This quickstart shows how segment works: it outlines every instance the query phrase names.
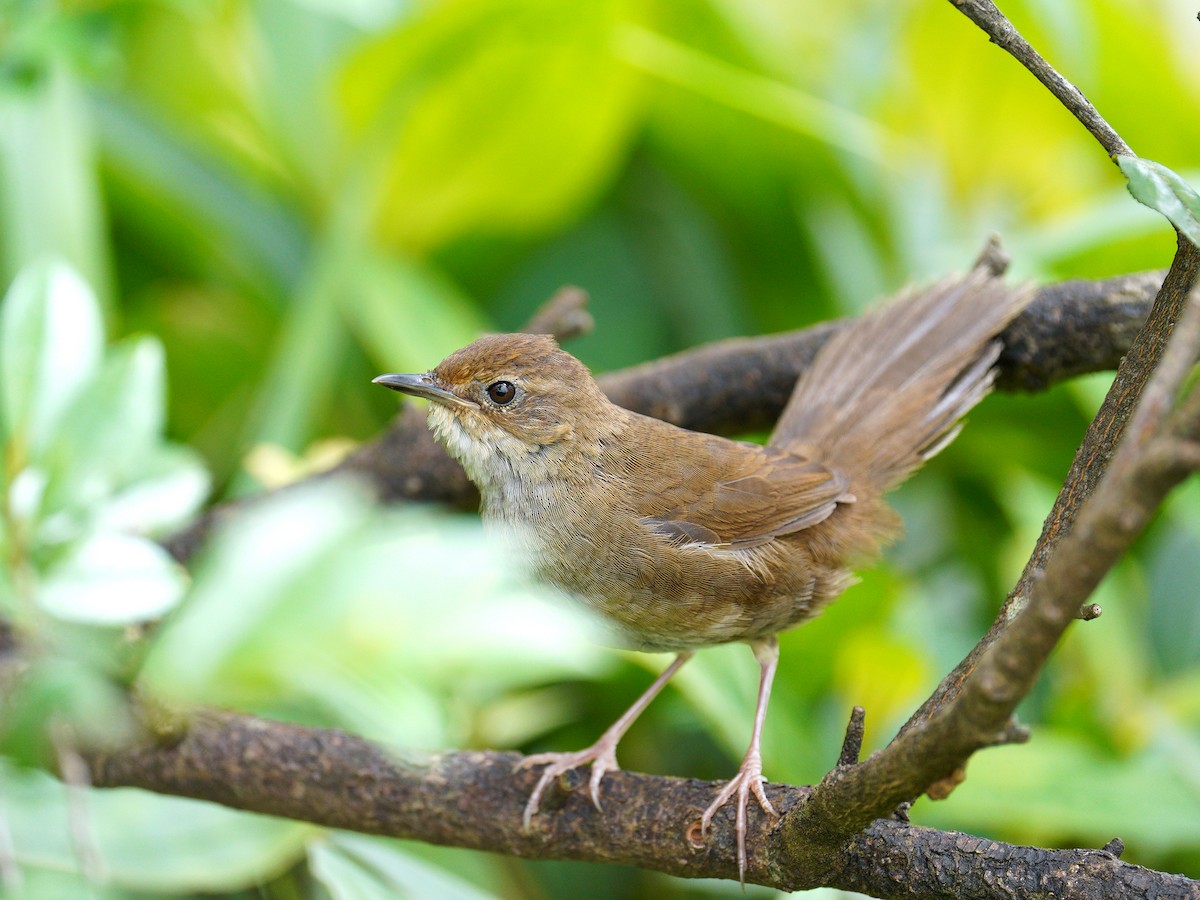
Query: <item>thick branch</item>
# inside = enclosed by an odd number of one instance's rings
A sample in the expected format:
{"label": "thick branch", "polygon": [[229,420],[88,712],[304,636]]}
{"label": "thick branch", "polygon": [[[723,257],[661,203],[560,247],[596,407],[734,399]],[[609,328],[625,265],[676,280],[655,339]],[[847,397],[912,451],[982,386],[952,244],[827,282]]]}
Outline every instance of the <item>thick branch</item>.
{"label": "thick branch", "polygon": [[[183,740],[173,746],[134,748],[89,758],[93,784],[102,787],[132,786],[330,826],[502,853],[532,859],[574,859],[630,864],[686,877],[736,877],[737,863],[729,821],[718,821],[708,844],[692,845],[687,836],[715,790],[711,783],[622,772],[610,772],[604,783],[605,812],[596,812],[583,791],[558,795],[525,834],[520,813],[537,772],[514,772],[520,756],[493,752],[456,752],[421,758],[389,753],[362,739],[343,733],[224,714],[203,716],[192,724]],[[1095,850],[1044,851],[886,821],[876,823],[848,844],[838,871],[828,878],[787,854],[779,831],[768,832],[764,816],[751,818],[749,880],[787,890],[827,884],[883,897],[1010,898],[1027,885],[1037,885],[1051,897],[1074,898],[1129,896],[1154,889],[1161,897],[1200,898],[1200,883],[1123,863],[1107,852]],[[803,799],[809,789],[770,785],[771,801],[785,813]]]}
{"label": "thick branch", "polygon": [[891,744],[859,765],[836,767],[782,823],[792,849],[833,866],[840,843],[901,803],[926,792],[936,796],[949,793],[975,750],[1019,737],[1011,718],[1018,703],[1029,693],[1057,641],[1104,576],[1142,532],[1169,491],[1192,471],[1192,459],[1171,451],[1198,425],[1185,416],[1169,415],[1182,384],[1200,352],[1200,289],[1194,289],[1150,381],[1138,390],[1139,402],[1110,470],[1081,508],[1072,530],[1060,539],[1040,574],[1029,586],[1028,598],[997,637],[981,654],[952,700],[911,722]]}
{"label": "thick branch", "polygon": [[933,712],[956,695],[964,679],[987,649],[1005,629],[1015,613],[1027,602],[1031,586],[1040,575],[1057,546],[1071,530],[1084,503],[1093,493],[1103,477],[1135,407],[1165,350],[1173,328],[1190,292],[1200,279],[1200,251],[1181,237],[1177,253],[1143,329],[1129,347],[1105,399],[1085,435],[1022,575],[1004,603],[990,629],[960,664],[946,676],[932,695],[914,714],[904,728],[909,728],[929,718]]}
{"label": "thick branch", "polygon": [[[839,324],[827,322],[807,329],[774,336],[725,340],[599,378],[601,386],[617,404],[691,429],[719,433],[740,433],[769,427],[782,409],[797,378]],[[1150,272],[1097,281],[1070,281],[1040,288],[1032,305],[1004,332],[1000,387],[1009,390],[1039,390],[1082,373],[1113,369],[1142,326],[1163,274]],[[437,502],[465,508],[477,504],[477,493],[458,466],[432,441],[423,414],[410,407],[403,410],[386,432],[364,446],[336,471],[352,471],[373,485],[381,499]],[[237,511],[237,504],[221,505],[169,542],[169,549],[181,560],[191,557],[215,523]]]}

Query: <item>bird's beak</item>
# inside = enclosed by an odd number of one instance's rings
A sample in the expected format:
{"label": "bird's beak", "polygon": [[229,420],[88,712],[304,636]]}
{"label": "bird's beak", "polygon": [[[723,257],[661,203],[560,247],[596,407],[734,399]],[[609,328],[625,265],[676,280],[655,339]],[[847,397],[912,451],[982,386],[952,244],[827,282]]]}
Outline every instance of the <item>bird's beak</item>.
{"label": "bird's beak", "polygon": [[459,396],[436,383],[429,373],[423,374],[384,374],[373,379],[372,383],[379,384],[396,391],[424,398],[448,407],[458,407],[477,408],[477,404]]}

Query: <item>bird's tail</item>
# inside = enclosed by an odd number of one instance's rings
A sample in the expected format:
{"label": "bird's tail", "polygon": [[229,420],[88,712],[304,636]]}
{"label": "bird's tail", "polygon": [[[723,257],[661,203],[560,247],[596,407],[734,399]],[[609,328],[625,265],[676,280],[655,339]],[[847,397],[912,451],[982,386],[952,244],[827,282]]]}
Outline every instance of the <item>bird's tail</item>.
{"label": "bird's tail", "polygon": [[830,339],[798,382],[769,442],[800,453],[847,473],[851,490],[870,505],[950,442],[959,430],[961,418],[991,390],[1000,346],[996,336],[1031,300],[1031,289],[1009,286],[980,267],[965,276],[955,276],[914,291],[854,321]]}

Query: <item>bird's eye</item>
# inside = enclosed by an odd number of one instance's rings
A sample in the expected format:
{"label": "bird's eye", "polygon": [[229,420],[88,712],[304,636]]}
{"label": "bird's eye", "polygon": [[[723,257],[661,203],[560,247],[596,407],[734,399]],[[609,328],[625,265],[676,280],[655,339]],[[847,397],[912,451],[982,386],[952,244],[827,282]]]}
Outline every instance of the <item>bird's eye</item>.
{"label": "bird's eye", "polygon": [[486,391],[489,398],[496,404],[500,406],[505,406],[512,402],[516,395],[516,388],[511,382],[502,380],[493,383],[487,387]]}

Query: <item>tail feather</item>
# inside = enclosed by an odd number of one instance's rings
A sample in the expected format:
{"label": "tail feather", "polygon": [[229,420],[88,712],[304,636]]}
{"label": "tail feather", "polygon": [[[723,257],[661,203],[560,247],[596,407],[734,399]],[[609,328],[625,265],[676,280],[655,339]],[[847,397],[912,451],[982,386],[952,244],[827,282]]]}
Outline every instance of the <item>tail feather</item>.
{"label": "tail feather", "polygon": [[797,384],[769,443],[795,450],[848,473],[853,491],[882,494],[942,449],[956,435],[962,417],[992,389],[1000,346],[995,337],[1031,299],[1031,289],[1009,286],[979,268],[966,276],[952,277],[909,294],[853,322],[829,340]]}

